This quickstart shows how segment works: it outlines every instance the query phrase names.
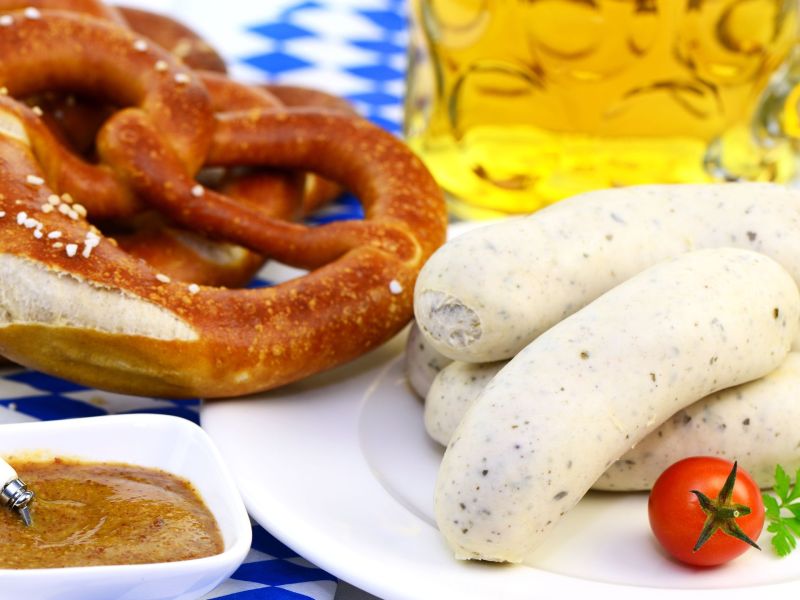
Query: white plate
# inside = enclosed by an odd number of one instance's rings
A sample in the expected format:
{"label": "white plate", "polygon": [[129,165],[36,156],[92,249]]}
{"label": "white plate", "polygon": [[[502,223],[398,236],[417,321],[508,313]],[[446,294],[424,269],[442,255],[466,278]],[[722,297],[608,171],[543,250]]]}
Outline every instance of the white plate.
{"label": "white plate", "polygon": [[[0,425],[0,455],[6,456],[33,453],[37,456],[63,456],[95,462],[120,462],[165,470],[191,482],[217,520],[224,543],[224,552],[209,557],[165,563],[37,569],[0,569],[0,599],[65,600],[191,600],[201,597],[214,588],[240,565],[250,547],[252,534],[249,518],[229,472],[208,436],[197,426],[185,419],[161,415],[116,415],[78,419]],[[0,540],[4,545],[12,540]]]}
{"label": "white plate", "polygon": [[251,398],[206,403],[201,412],[201,422],[231,466],[251,515],[264,527],[304,557],[337,576],[382,598],[509,598],[554,597],[555,593],[592,593],[594,597],[629,598],[672,596],[692,589],[703,590],[703,597],[749,598],[754,586],[772,585],[769,594],[800,587],[800,552],[780,560],[773,554],[766,535],[760,539],[764,552],[751,551],[720,569],[691,569],[672,562],[660,553],[649,533],[645,494],[590,493],[565,517],[533,559],[533,566],[499,566],[454,561],[434,524],[432,496],[441,450],[424,434],[421,403],[408,388],[403,377],[402,335],[391,343],[350,365],[296,385]]}

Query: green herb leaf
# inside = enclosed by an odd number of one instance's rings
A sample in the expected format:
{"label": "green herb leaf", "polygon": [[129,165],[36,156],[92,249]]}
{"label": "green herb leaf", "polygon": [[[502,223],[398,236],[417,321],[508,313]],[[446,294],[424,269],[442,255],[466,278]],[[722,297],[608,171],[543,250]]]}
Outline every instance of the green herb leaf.
{"label": "green herb leaf", "polygon": [[785,556],[792,552],[797,546],[797,538],[800,538],[800,502],[792,502],[800,497],[800,468],[796,474],[794,486],[791,486],[791,481],[782,467],[778,464],[775,469],[775,480],[774,491],[779,499],[766,493],[762,493],[766,517],[768,522],[767,531],[773,534],[771,543],[776,553],[781,557]]}
{"label": "green herb leaf", "polygon": [[796,546],[796,540],[790,531],[781,523],[771,523],[766,530],[774,534],[771,541],[773,547],[778,555],[781,557],[788,555]]}
{"label": "green herb leaf", "polygon": [[793,532],[795,536],[800,536],[800,520],[796,519],[784,519],[785,525]]}
{"label": "green herb leaf", "polygon": [[789,490],[791,483],[790,479],[783,468],[779,465],[777,465],[775,471],[775,483],[774,490],[776,493],[784,502],[788,502]]}
{"label": "green herb leaf", "polygon": [[800,503],[796,503],[783,507],[789,510],[796,517],[794,518],[800,519]]}
{"label": "green herb leaf", "polygon": [[776,520],[780,520],[780,505],[777,500],[772,496],[766,493],[762,493],[762,497],[765,507],[765,511],[767,518],[771,521]]}
{"label": "green herb leaf", "polygon": [[792,491],[788,497],[788,501],[790,502],[800,498],[800,470],[799,468],[795,476],[795,484]]}

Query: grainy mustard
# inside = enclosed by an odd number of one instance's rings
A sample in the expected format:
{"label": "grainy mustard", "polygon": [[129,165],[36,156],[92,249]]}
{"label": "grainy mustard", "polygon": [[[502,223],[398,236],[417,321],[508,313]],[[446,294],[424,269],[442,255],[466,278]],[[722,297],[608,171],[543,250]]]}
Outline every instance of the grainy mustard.
{"label": "grainy mustard", "polygon": [[186,481],[163,471],[125,464],[87,463],[58,459],[43,461],[16,460],[12,457],[10,463],[37,497],[31,505],[32,527],[25,527],[17,516],[8,511],[0,511],[0,568],[13,569],[168,562],[209,556],[223,551],[223,542],[215,519],[192,486]]}

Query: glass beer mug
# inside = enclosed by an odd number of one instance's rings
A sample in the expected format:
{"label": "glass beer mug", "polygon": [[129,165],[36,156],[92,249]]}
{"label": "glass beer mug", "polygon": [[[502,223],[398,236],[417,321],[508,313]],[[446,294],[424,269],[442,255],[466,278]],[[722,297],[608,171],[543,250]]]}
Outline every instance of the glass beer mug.
{"label": "glass beer mug", "polygon": [[787,181],[794,177],[800,127],[797,117],[800,74],[800,53],[793,52],[797,31],[797,0],[411,0],[411,36],[406,104],[406,138],[451,197],[453,214],[467,218],[530,212],[564,197],[597,188],[659,182],[697,182],[734,180]]}

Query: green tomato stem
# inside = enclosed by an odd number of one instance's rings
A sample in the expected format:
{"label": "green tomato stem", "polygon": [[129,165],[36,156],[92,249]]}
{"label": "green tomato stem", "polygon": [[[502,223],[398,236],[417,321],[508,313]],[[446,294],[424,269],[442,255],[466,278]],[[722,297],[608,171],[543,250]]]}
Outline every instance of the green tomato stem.
{"label": "green tomato stem", "polygon": [[733,467],[716,499],[711,499],[698,490],[690,490],[698,499],[701,508],[706,516],[705,522],[698,539],[692,551],[697,552],[718,530],[726,534],[742,541],[759,550],[757,543],[747,536],[736,523],[735,519],[750,513],[751,509],[745,505],[732,503],[731,501],[737,470],[737,464],[735,461]]}

